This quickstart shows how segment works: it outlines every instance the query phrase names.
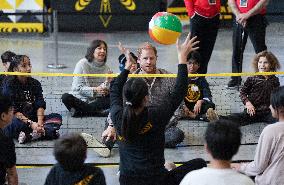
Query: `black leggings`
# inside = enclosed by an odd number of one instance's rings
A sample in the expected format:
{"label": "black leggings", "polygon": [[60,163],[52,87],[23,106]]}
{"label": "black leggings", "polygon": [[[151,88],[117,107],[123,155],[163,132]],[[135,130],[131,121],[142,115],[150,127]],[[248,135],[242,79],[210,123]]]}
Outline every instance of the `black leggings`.
{"label": "black leggings", "polygon": [[73,108],[78,112],[80,112],[80,115],[85,116],[83,115],[90,116],[99,112],[110,108],[110,98],[109,96],[103,97],[99,97],[94,101],[90,103],[87,103],[81,100],[70,94],[66,93],[62,95],[62,101],[68,110],[70,111],[71,108]]}
{"label": "black leggings", "polygon": [[137,176],[132,176],[120,175],[119,179],[120,185],[179,185],[179,184],[186,174],[194,170],[197,170],[207,166],[206,162],[202,159],[201,158],[197,158],[189,161],[178,167],[170,171],[165,173],[164,175],[158,176],[145,177]]}

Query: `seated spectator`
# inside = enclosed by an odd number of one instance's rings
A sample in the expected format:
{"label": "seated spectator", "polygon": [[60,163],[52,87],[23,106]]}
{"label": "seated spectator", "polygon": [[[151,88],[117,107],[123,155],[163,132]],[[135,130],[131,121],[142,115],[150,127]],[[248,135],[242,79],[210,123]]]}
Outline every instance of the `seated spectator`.
{"label": "seated spectator", "polygon": [[[4,52],[1,56],[2,63],[4,68],[4,72],[7,72],[11,62],[14,56],[15,58],[16,54],[15,53],[10,51],[5,51],[7,52]],[[4,74],[0,75],[0,85],[2,88],[2,83],[4,80],[6,76],[7,75],[2,75]]]}
{"label": "seated spectator", "polygon": [[1,185],[5,184],[6,180],[6,176],[7,177],[8,183],[10,185],[18,185],[18,177],[16,167],[16,160],[15,145],[12,139],[8,137],[3,133],[3,129],[9,124],[11,123],[13,116],[13,110],[12,103],[9,99],[8,97],[3,97],[5,96],[0,95],[0,183]]}
{"label": "seated spectator", "polygon": [[[40,82],[30,76],[18,75],[20,76],[10,76],[6,78],[3,83],[3,95],[8,96],[12,101],[14,109],[15,114],[11,124],[4,128],[4,132],[8,137],[17,138],[19,143],[23,143],[38,139],[54,139],[58,138],[59,134],[59,129],[62,123],[62,119],[61,115],[54,113],[45,116],[46,101],[45,103],[42,92],[42,88]],[[31,73],[31,69],[32,69],[29,57],[25,55],[16,55],[14,60],[11,63],[8,70],[10,72]]]}
{"label": "seated spectator", "polygon": [[[272,117],[269,107],[270,103],[270,98],[271,92],[275,89],[280,86],[279,79],[274,75],[261,75],[251,76],[253,77],[248,77],[240,91],[240,97],[245,107],[244,111],[241,113],[236,113],[225,117],[223,116],[220,118],[224,119],[228,119],[240,124],[242,126],[253,123],[260,122],[274,123],[278,120]],[[264,51],[255,55],[252,64],[256,72],[262,73],[263,72],[274,72],[281,68],[278,60],[273,53],[268,51]]]}
{"label": "seated spectator", "polygon": [[[89,77],[75,76],[73,77],[72,88],[70,94],[66,93],[62,95],[62,101],[66,107],[71,113],[73,117],[92,116],[107,116],[110,105],[109,92],[109,83],[111,80],[111,78]],[[109,66],[108,67],[106,63],[107,59],[107,45],[104,41],[100,40],[93,40],[86,52],[85,58],[81,59],[76,65],[74,70],[74,74],[96,74],[111,73]]]}
{"label": "seated spectator", "polygon": [[84,162],[87,157],[87,144],[83,137],[78,134],[70,134],[62,137],[55,141],[54,150],[54,156],[58,163],[53,166],[46,178],[45,185],[84,185],[106,185],[105,178],[103,171],[99,168],[91,166],[84,164]]}
{"label": "seated spectator", "polygon": [[[212,97],[208,82],[207,81],[205,77],[190,77],[188,81],[188,90],[186,95],[184,99],[184,103],[180,108],[178,112],[179,114],[177,117],[183,118],[187,118],[206,121],[213,121],[217,119],[218,117],[215,112],[214,109],[215,109],[215,105],[212,101]],[[187,65],[188,73],[191,74],[197,74],[197,72],[200,67],[201,56],[200,55],[197,51],[193,51],[195,52],[190,53],[187,58]]]}
{"label": "seated spectator", "polygon": [[238,151],[239,147],[241,143],[241,132],[237,125],[224,120],[220,120],[209,124],[205,134],[205,148],[210,157],[210,166],[197,170],[188,173],[181,182],[180,185],[208,185],[206,184],[215,185],[254,185],[253,181],[248,177],[235,171],[230,168],[230,162],[232,158]]}
{"label": "seated spectator", "polygon": [[254,160],[250,163],[232,164],[232,167],[240,172],[250,176],[255,176],[255,185],[279,185],[284,183],[284,178],[283,174],[284,164],[283,154],[284,142],[283,138],[284,136],[284,87],[282,86],[276,89],[272,92],[270,102],[271,100],[270,110],[271,108],[272,115],[275,119],[279,120],[277,123],[269,125],[265,127],[260,136],[256,149]]}

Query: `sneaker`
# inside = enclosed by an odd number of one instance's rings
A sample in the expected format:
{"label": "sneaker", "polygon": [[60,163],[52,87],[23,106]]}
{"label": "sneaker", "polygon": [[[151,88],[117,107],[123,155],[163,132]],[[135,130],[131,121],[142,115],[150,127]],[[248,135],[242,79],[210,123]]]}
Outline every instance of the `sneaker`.
{"label": "sneaker", "polygon": [[85,140],[87,142],[87,146],[90,147],[92,147],[95,152],[101,156],[107,158],[108,156],[109,158],[111,153],[110,151],[107,147],[107,146],[102,143],[95,138],[91,135],[86,133],[81,133],[81,135]]}
{"label": "sneaker", "polygon": [[231,79],[228,83],[227,87],[230,88],[234,88],[240,86],[241,84],[242,79],[240,78],[233,78],[235,79]]}
{"label": "sneaker", "polygon": [[19,144],[24,144],[26,139],[27,138],[25,133],[21,131],[18,137],[18,140]]}
{"label": "sneaker", "polygon": [[209,122],[213,122],[219,120],[219,117],[215,110],[213,108],[209,108],[206,113],[206,118],[207,118]]}

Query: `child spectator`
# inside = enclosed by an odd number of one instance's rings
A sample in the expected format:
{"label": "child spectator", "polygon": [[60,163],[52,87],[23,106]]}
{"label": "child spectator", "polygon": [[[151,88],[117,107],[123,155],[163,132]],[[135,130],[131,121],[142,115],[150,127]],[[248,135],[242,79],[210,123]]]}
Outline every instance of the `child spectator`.
{"label": "child spectator", "polygon": [[[257,76],[248,77],[243,86],[240,92],[240,97],[242,101],[245,106],[245,110],[241,113],[237,113],[221,118],[224,119],[228,119],[240,124],[242,126],[253,123],[258,122],[263,122],[272,123],[276,122],[276,119],[272,117],[269,107],[270,103],[270,96],[272,91],[276,88],[280,86],[279,79],[274,75],[255,75]],[[273,53],[268,51],[264,51],[255,55],[252,64],[256,72],[262,73],[263,72],[274,72],[281,68],[278,60]]]}
{"label": "child spectator", "polygon": [[[109,92],[109,83],[112,79],[108,77],[106,79],[98,77],[93,77],[73,76],[72,88],[70,94],[66,93],[62,95],[62,101],[73,117],[94,116],[107,116],[110,105]],[[107,43],[101,40],[95,40],[91,42],[91,43],[86,53],[85,57],[80,60],[76,65],[74,70],[74,74],[96,74],[111,73],[110,67],[106,64],[107,60]]]}
{"label": "child spectator", "polygon": [[273,117],[279,120],[277,123],[266,126],[260,135],[256,150],[254,159],[251,163],[232,164],[232,167],[241,172],[247,175],[251,176],[255,176],[255,185],[279,185],[284,183],[283,168],[284,170],[284,160],[283,156],[284,140],[283,141],[284,133],[284,87],[282,86],[274,90],[271,95],[271,103],[270,107]]}
{"label": "child spectator", "polygon": [[54,150],[54,156],[58,163],[53,166],[48,175],[45,182],[45,185],[84,185],[106,185],[104,173],[100,168],[94,167],[84,164],[84,162],[87,156],[87,144],[81,135],[77,134],[70,134],[62,137],[55,141]]}
{"label": "child spectator", "polygon": [[[182,118],[188,118],[207,121],[212,121],[216,120],[218,116],[216,114],[214,110],[215,109],[215,105],[212,101],[212,97],[208,82],[207,81],[204,77],[190,77],[188,81],[188,90],[186,95],[184,99],[184,104],[181,106],[180,111],[180,115],[178,115]],[[200,56],[199,52],[195,51],[191,53],[190,53],[187,58],[187,65],[188,73],[191,74],[197,74],[197,72],[200,67],[201,56]]]}
{"label": "child spectator", "polygon": [[5,96],[0,95],[0,183],[1,185],[5,184],[6,180],[6,176],[7,176],[8,184],[11,185],[18,185],[18,177],[16,167],[16,159],[15,146],[13,140],[5,135],[3,132],[3,128],[7,126],[7,125],[11,123],[13,116],[13,112],[12,103],[9,99],[8,97],[3,97]]}
{"label": "child spectator", "polygon": [[205,151],[209,154],[210,158],[210,167],[205,167],[201,169],[193,171],[188,173],[181,182],[180,185],[208,185],[206,184],[215,185],[254,185],[253,181],[248,177],[235,171],[230,168],[230,162],[232,158],[237,152],[239,148],[241,141],[241,132],[237,125],[229,122],[225,120],[221,120],[209,124],[205,134]]}
{"label": "child spectator", "polygon": [[[39,81],[29,76],[18,75],[20,76],[10,76],[6,78],[3,83],[3,95],[9,96],[12,101],[14,109],[15,114],[11,124],[5,127],[4,131],[7,136],[18,139],[19,143],[23,143],[40,138],[45,139],[56,139],[59,135],[58,131],[61,125],[62,121],[61,115],[54,113],[47,115],[43,114],[45,113],[46,104],[43,97],[41,85]],[[31,66],[30,59],[25,55],[17,55],[10,65],[8,71],[10,72],[14,72],[31,73]]]}

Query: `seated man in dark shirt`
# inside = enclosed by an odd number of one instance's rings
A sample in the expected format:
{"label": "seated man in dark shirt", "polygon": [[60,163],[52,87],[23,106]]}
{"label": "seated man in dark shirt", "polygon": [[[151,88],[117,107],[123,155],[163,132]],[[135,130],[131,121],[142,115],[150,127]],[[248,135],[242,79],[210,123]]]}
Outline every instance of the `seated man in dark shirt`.
{"label": "seated man in dark shirt", "polygon": [[99,168],[86,165],[84,162],[87,156],[87,144],[81,135],[77,134],[72,134],[63,136],[55,141],[54,152],[55,158],[59,164],[55,164],[49,173],[45,181],[45,185],[73,185],[77,184],[100,185],[106,185],[105,178],[103,171]]}
{"label": "seated man in dark shirt", "polygon": [[17,185],[18,183],[18,177],[16,169],[16,161],[15,146],[12,139],[11,139],[4,135],[3,131],[2,129],[10,123],[11,123],[13,116],[13,110],[11,101],[6,97],[0,95],[0,147],[0,185],[3,185],[6,181],[6,177],[7,175],[8,184],[11,185]]}

